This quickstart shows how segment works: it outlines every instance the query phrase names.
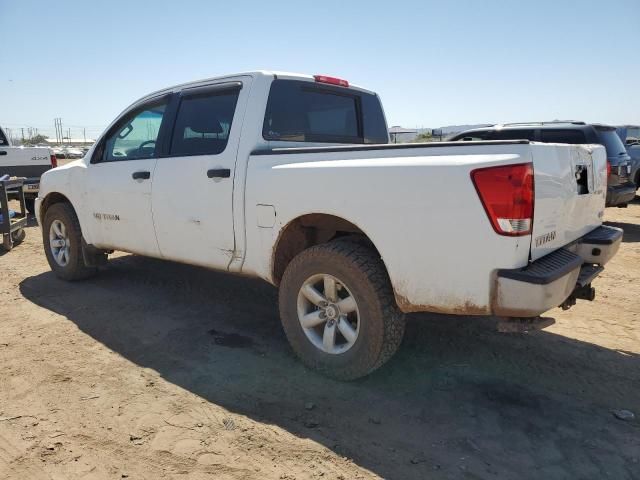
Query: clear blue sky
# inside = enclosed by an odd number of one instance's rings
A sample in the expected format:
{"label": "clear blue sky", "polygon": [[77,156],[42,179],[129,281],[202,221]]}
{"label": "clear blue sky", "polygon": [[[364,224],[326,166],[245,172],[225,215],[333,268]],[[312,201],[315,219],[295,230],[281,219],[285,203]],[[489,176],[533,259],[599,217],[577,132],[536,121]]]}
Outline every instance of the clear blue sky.
{"label": "clear blue sky", "polygon": [[297,1],[111,0],[104,2],[72,0],[0,0],[0,125],[29,125],[53,131],[53,117],[62,117],[65,126],[88,126],[94,135],[131,102],[150,91],[181,82],[233,72],[264,69],[336,75],[380,93],[390,125],[434,127],[455,124],[570,118],[612,123],[640,123],[640,0],[580,1],[446,1],[408,0],[396,2],[333,0]]}

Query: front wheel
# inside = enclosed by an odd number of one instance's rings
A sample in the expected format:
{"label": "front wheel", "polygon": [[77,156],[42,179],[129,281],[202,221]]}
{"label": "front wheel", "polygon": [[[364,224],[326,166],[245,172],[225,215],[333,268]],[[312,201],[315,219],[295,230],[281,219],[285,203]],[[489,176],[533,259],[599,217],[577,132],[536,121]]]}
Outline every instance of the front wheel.
{"label": "front wheel", "polygon": [[97,273],[97,268],[88,266],[85,264],[82,252],[82,236],[79,222],[72,206],[67,203],[56,203],[47,210],[44,219],[42,231],[43,235],[43,241],[46,257],[52,270],[59,278],[70,281],[87,278]]}
{"label": "front wheel", "polygon": [[328,376],[342,380],[351,380],[367,375],[385,363],[395,352],[401,343],[404,332],[404,316],[397,307],[387,273],[382,262],[373,249],[352,241],[339,240],[307,249],[294,258],[285,271],[280,287],[279,298],[281,318],[286,335],[294,351],[306,365]]}

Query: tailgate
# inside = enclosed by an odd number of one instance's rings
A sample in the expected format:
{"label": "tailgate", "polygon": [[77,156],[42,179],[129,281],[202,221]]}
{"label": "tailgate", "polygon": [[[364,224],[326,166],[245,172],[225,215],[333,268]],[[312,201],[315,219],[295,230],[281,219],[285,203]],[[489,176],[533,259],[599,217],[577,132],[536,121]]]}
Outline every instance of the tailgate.
{"label": "tailgate", "polygon": [[0,147],[0,176],[6,174],[12,176],[30,178],[38,178],[45,172],[51,168],[51,157],[52,153],[49,148],[33,147]]}
{"label": "tailgate", "polygon": [[536,260],[581,237],[601,224],[604,212],[607,187],[606,154],[604,147],[596,145],[531,144],[534,168],[535,203],[531,247],[531,259]]}

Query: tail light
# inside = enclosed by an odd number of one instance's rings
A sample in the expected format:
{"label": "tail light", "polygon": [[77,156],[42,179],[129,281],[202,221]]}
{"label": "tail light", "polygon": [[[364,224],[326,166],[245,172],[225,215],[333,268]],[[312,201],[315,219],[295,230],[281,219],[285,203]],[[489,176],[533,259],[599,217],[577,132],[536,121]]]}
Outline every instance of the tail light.
{"label": "tail light", "polygon": [[323,83],[340,86],[345,87],[349,87],[349,82],[346,80],[334,77],[323,75],[314,75],[315,81],[319,83]]}
{"label": "tail light", "polygon": [[607,168],[607,178],[609,178],[611,174],[611,165],[610,161],[607,160],[607,164],[606,162]]}
{"label": "tail light", "polygon": [[50,161],[52,169],[57,167],[57,158],[55,154],[51,154],[50,157]]}
{"label": "tail light", "polygon": [[532,163],[512,165],[491,167],[472,170],[471,177],[474,185],[493,228],[499,235],[514,236],[529,235],[532,230],[534,207],[534,186],[533,167]]}

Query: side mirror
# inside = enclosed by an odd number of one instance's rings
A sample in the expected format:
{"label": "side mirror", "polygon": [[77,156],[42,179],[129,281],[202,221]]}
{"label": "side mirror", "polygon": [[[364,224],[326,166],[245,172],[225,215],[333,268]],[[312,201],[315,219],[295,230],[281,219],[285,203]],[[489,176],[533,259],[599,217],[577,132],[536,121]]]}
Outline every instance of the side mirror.
{"label": "side mirror", "polygon": [[103,160],[104,146],[104,142],[102,139],[96,146],[96,147],[93,152],[90,160],[90,164],[94,164],[99,163]]}

